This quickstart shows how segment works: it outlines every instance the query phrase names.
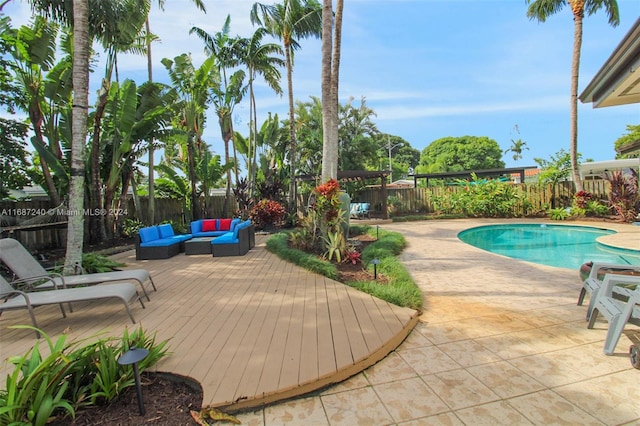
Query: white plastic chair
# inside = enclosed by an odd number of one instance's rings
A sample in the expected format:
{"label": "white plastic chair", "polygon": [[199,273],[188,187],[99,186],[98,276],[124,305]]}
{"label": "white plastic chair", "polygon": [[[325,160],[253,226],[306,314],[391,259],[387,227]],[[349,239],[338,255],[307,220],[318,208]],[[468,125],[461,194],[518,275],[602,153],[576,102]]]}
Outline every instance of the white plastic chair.
{"label": "white plastic chair", "polygon": [[[602,281],[597,277],[601,269],[605,269],[607,275],[620,275],[622,278],[631,276],[627,272],[634,271],[640,274],[640,265],[627,265],[612,263],[594,261],[592,265],[588,278],[584,280],[582,288],[579,295],[577,305],[582,305],[586,294],[589,293],[590,297],[586,315],[586,320],[589,321],[593,310],[595,301],[602,286]],[[615,288],[611,291],[618,292]],[[628,282],[623,280],[621,284]]]}
{"label": "white plastic chair", "polygon": [[[591,329],[595,324],[598,314],[602,314],[607,320],[609,324],[604,347],[604,353],[607,355],[612,355],[627,322],[634,319],[640,320],[640,308],[638,305],[640,302],[640,277],[634,276],[625,276],[613,274],[607,274],[604,278],[601,286],[594,297],[592,292],[593,302],[593,309],[589,321],[588,328]],[[621,287],[620,284],[636,284],[636,289]]]}

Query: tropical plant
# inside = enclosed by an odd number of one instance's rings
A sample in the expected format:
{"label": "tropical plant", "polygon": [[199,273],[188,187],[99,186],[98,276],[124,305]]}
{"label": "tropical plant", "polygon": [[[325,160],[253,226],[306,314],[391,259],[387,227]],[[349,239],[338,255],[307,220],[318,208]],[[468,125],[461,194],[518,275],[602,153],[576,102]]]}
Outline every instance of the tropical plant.
{"label": "tropical plant", "polygon": [[626,222],[633,222],[640,212],[640,194],[638,188],[638,172],[632,169],[629,175],[625,175],[621,170],[605,172],[604,179],[608,181],[610,185],[609,204],[621,221]]}
{"label": "tropical plant", "polygon": [[324,255],[330,262],[335,258],[336,263],[341,263],[343,258],[343,254],[345,253],[347,248],[346,244],[346,240],[344,235],[339,228],[338,230],[333,232],[329,231],[326,235],[321,237],[325,244],[325,251]]}
{"label": "tropical plant", "polygon": [[200,218],[200,213],[198,209],[197,188],[196,153],[197,149],[201,144],[201,137],[204,130],[205,118],[205,111],[210,101],[210,90],[219,76],[218,70],[215,66],[215,58],[209,56],[198,68],[194,67],[190,54],[181,54],[172,60],[165,58],[161,61],[167,70],[173,86],[180,98],[177,107],[178,119],[174,126],[185,131],[186,137],[185,146],[186,144],[188,177],[191,187],[190,199],[191,216],[194,220]]}
{"label": "tropical plant", "polygon": [[553,220],[565,220],[570,216],[570,212],[565,208],[553,208],[548,210],[549,217]]}
{"label": "tropical plant", "polygon": [[538,175],[538,185],[550,185],[552,192],[551,196],[552,204],[551,208],[555,208],[555,194],[556,188],[559,182],[566,181],[568,180],[571,172],[571,158],[569,153],[562,149],[555,154],[550,156],[549,161],[541,158],[534,158],[534,161],[539,165],[542,170]]}
{"label": "tropical plant", "polygon": [[121,339],[104,338],[88,344],[86,340],[67,342],[67,335],[63,334],[54,342],[46,333],[31,326],[13,326],[12,328],[30,329],[39,331],[48,347],[46,356],[40,349],[40,340],[24,355],[9,358],[9,363],[14,365],[14,371],[7,376],[5,389],[0,390],[0,425],[45,425],[54,415],[60,417],[74,417],[78,407],[104,402],[109,402],[127,388],[135,384],[132,369],[117,363],[118,358],[133,347],[146,349],[150,352],[138,365],[139,370],[143,371],[156,363],[168,353],[167,340],[157,343],[155,334],[149,335],[141,328],[130,332],[126,329]]}
{"label": "tropical plant", "polygon": [[603,7],[608,17],[609,24],[616,27],[620,20],[617,0],[527,0],[528,7],[527,17],[544,23],[548,17],[558,12],[567,4],[571,9],[574,25],[574,34],[571,73],[570,108],[570,147],[571,169],[576,192],[583,191],[583,187],[578,167],[579,161],[578,150],[577,121],[579,74],[579,69],[583,31],[583,19],[586,13],[589,17]]}
{"label": "tropical plant", "polygon": [[284,219],[286,215],[286,209],[282,204],[274,200],[262,199],[250,210],[249,218],[255,223],[257,228],[263,229],[279,225]]}
{"label": "tropical plant", "polygon": [[295,118],[294,113],[293,78],[293,52],[301,47],[297,39],[312,37],[320,38],[322,30],[322,6],[315,0],[282,0],[282,3],[270,4],[255,3],[252,8],[250,16],[252,22],[265,27],[270,34],[280,40],[283,44],[287,76],[287,86],[289,106],[289,123],[290,135],[289,158],[290,166],[288,203],[290,210],[294,210],[296,185],[295,179],[297,163]]}
{"label": "tropical plant", "polygon": [[[155,161],[154,157],[155,151],[154,140],[152,136],[148,141],[148,193],[149,197],[148,216],[148,223],[151,224],[154,222],[155,214],[155,175],[154,177]],[[157,37],[152,35],[150,25],[149,16],[148,14],[145,23],[147,64],[148,80],[151,84],[153,82],[152,63],[152,42],[157,40]],[[203,12],[206,13],[206,8],[202,0],[192,0],[196,7]],[[158,0],[158,5],[161,10],[164,10],[165,0]]]}
{"label": "tropical plant", "polygon": [[280,83],[281,74],[278,68],[284,66],[286,62],[280,57],[284,54],[282,48],[274,43],[263,43],[263,39],[268,33],[265,28],[258,28],[250,38],[238,40],[238,62],[247,67],[250,108],[250,132],[247,156],[248,157],[247,170],[249,189],[249,194],[253,195],[257,173],[258,128],[257,123],[257,110],[254,89],[254,82],[260,74],[269,87],[279,96],[283,93]]}

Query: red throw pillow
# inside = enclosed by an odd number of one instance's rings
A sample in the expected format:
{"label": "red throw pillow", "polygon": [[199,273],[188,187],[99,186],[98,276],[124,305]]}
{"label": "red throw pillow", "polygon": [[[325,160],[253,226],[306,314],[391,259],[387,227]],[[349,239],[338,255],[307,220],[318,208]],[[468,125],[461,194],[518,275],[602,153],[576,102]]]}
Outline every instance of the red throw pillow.
{"label": "red throw pillow", "polygon": [[227,219],[220,219],[219,222],[219,230],[224,231],[229,231],[230,229],[231,224],[232,220],[231,218]]}
{"label": "red throw pillow", "polygon": [[203,232],[214,231],[216,231],[216,220],[214,219],[212,220],[203,220],[202,229]]}

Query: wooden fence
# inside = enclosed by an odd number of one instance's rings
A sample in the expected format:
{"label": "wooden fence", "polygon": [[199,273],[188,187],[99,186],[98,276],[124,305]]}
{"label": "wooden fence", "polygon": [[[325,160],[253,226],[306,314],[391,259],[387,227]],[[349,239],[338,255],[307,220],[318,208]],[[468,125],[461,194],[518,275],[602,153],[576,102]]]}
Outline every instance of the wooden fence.
{"label": "wooden fence", "polygon": [[[16,238],[32,250],[63,247],[66,243],[66,217],[56,210],[52,213],[49,209],[54,208],[48,200],[34,200],[15,202],[0,202],[0,236]],[[437,186],[439,187],[418,188],[387,189],[387,195],[397,206],[397,214],[422,214],[434,212],[433,199],[463,190],[462,186]],[[565,207],[571,205],[573,194],[572,184],[568,182],[552,186],[541,187],[535,184],[515,184],[531,202],[534,211],[541,211],[551,207]],[[186,226],[190,223],[191,219],[182,201],[173,199],[156,199],[155,216],[154,224],[168,220]],[[353,202],[367,202],[371,204],[373,215],[381,215],[381,192],[379,188],[371,187],[351,196]],[[148,197],[139,197],[140,205],[136,206],[133,199],[129,199],[127,207],[122,211],[125,217],[148,223]],[[212,196],[206,208],[202,199],[201,217],[223,217],[225,196]],[[601,180],[590,180],[583,183],[586,191],[595,195],[596,199],[604,200],[608,198],[608,182]],[[229,212],[233,212],[237,207],[236,199],[230,199]]]}
{"label": "wooden fence", "polygon": [[[388,205],[396,204],[398,214],[423,214],[436,212],[432,201],[437,198],[441,198],[464,190],[464,186],[437,186],[424,188],[387,188]],[[541,211],[549,208],[566,207],[571,205],[574,192],[572,182],[562,182],[556,185],[540,186],[536,184],[514,184],[531,203],[533,211]],[[371,204],[374,215],[381,215],[382,202],[380,188],[370,187],[352,196],[352,202],[366,202]],[[596,199],[604,201],[608,199],[608,193],[609,183],[603,180],[583,181],[585,191],[594,195]]]}

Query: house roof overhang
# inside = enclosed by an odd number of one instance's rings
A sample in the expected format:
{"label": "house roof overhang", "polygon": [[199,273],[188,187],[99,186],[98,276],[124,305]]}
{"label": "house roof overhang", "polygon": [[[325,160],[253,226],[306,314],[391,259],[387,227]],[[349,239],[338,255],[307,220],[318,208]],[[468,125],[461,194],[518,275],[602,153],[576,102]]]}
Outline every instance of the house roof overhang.
{"label": "house roof overhang", "polygon": [[640,102],[640,17],[622,40],[605,63],[580,95],[579,99],[584,103],[592,103],[595,108],[636,103]]}

